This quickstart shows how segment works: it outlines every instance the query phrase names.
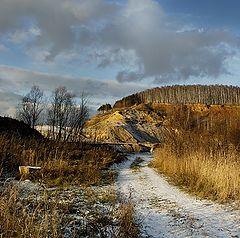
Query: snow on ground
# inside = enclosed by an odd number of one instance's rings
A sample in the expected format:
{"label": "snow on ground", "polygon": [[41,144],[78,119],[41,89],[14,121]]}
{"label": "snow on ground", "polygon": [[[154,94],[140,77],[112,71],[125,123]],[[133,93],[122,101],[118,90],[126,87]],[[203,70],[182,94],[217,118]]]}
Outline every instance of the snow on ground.
{"label": "snow on ground", "polygon": [[[169,184],[163,176],[158,174],[151,168],[147,166],[152,158],[150,154],[146,153],[142,154],[129,155],[129,160],[118,166],[119,174],[117,182],[118,190],[122,196],[131,197],[136,205],[136,214],[138,218],[142,219],[142,226],[141,230],[143,237],[149,237],[160,238],[165,237],[173,238],[202,237],[221,238],[240,237],[240,211],[232,209],[230,206],[220,205],[210,201],[197,199],[187,194],[175,187]],[[139,169],[131,169],[130,165],[137,157],[141,157],[144,161],[140,165]]]}

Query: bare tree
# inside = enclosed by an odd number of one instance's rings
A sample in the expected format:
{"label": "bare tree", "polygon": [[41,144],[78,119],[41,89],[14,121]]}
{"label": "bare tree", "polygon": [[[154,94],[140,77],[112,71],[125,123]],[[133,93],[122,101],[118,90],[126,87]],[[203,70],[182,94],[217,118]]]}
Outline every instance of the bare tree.
{"label": "bare tree", "polygon": [[158,88],[149,89],[139,93],[133,94],[122,99],[117,101],[114,106],[114,108],[117,108],[133,106],[134,104],[149,103],[171,103],[176,104],[197,103],[211,105],[222,105],[226,104],[231,105],[240,105],[240,87],[235,86],[217,85],[174,85],[172,86],[166,86]]}
{"label": "bare tree", "polygon": [[89,117],[88,99],[88,95],[83,92],[80,97],[79,102],[79,103],[74,105],[72,109],[71,115],[70,119],[69,124],[70,131],[69,131],[67,139],[73,141],[80,141],[83,134],[83,130],[84,124]]}
{"label": "bare tree", "polygon": [[17,110],[17,118],[23,121],[27,124],[33,128],[35,128],[36,125],[44,108],[43,97],[43,91],[37,86],[32,86],[32,87],[29,93],[28,93],[22,98],[20,103],[19,104]]}
{"label": "bare tree", "polygon": [[75,95],[68,91],[66,87],[59,87],[54,90],[50,107],[48,111],[48,122],[51,127],[51,138],[58,140],[65,140],[63,141],[69,140],[74,141],[78,139],[82,131],[83,124],[88,116],[87,99],[83,93],[78,106],[75,99],[76,97]]}
{"label": "bare tree", "polygon": [[58,87],[53,91],[51,105],[48,111],[48,121],[51,126],[51,135],[53,139],[61,140],[63,133],[63,131],[66,129],[68,120],[73,103],[73,99],[74,95],[73,95],[69,92],[68,91],[66,87]]}

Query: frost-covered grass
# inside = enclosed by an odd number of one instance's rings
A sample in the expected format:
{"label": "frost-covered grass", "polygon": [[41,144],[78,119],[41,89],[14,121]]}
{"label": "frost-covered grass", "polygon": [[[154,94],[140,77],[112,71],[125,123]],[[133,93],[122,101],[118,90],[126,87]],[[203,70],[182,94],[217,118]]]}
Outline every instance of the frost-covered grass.
{"label": "frost-covered grass", "polygon": [[81,187],[77,186],[64,188],[45,189],[29,181],[17,183],[15,182],[0,193],[0,237],[8,238],[17,237],[27,237],[40,238],[51,237],[55,238],[66,237],[70,237],[74,238],[81,237],[123,237],[138,237],[138,228],[133,217],[134,215],[134,207],[131,201],[119,202],[115,190],[113,186]]}
{"label": "frost-covered grass", "polygon": [[61,216],[56,208],[56,203],[49,203],[45,198],[41,201],[35,201],[31,203],[19,199],[19,195],[17,187],[9,187],[3,192],[0,193],[0,237],[8,238],[17,237],[31,237],[35,238],[46,237],[51,237],[56,238],[61,237],[60,225],[62,220]]}
{"label": "frost-covered grass", "polygon": [[[98,147],[88,144],[57,142],[46,140],[22,139],[16,136],[4,135],[0,135],[0,175],[2,176],[0,186],[0,237],[8,238],[17,237],[31,237],[36,238],[51,237],[55,238],[62,237],[127,237],[137,237],[134,233],[138,231],[135,222],[132,218],[134,212],[133,207],[130,203],[122,202],[117,198],[116,192],[112,188],[116,175],[114,171],[110,169],[110,165],[121,161],[125,158],[120,154],[107,146]],[[15,185],[7,188],[4,185],[6,179],[13,176],[18,179],[27,179],[19,177],[18,165],[24,165],[41,166],[41,170],[29,175],[29,179],[35,182],[25,181],[19,181],[13,180]]]}

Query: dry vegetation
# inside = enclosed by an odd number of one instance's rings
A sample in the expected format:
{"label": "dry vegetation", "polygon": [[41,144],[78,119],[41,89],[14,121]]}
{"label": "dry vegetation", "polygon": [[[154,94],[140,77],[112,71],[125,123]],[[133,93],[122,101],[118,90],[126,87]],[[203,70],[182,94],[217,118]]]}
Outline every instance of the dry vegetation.
{"label": "dry vegetation", "polygon": [[[14,136],[4,135],[0,135],[0,164],[2,165],[4,173],[10,173],[14,175],[18,174],[18,166],[21,165],[42,166],[41,172],[35,174],[35,179],[41,180],[43,182],[53,186],[71,183],[72,184],[99,184],[105,180],[107,169],[111,164],[119,162],[124,159],[122,155],[110,148],[106,147],[96,147],[89,144],[76,143],[58,142],[44,140],[28,139],[24,139]],[[112,175],[110,172],[109,179]]]}
{"label": "dry vegetation", "polygon": [[221,105],[240,105],[240,87],[223,85],[174,85],[172,86],[166,86],[149,89],[141,92],[130,95],[119,100],[115,103],[114,108],[130,107],[136,104],[157,103],[183,104],[187,104],[191,103],[196,104]]}
{"label": "dry vegetation", "polygon": [[0,237],[8,238],[17,237],[26,238],[31,237],[35,238],[44,237],[51,237],[55,238],[62,237],[60,227],[62,219],[57,209],[56,208],[56,204],[51,204],[46,201],[42,201],[29,204],[29,202],[19,200],[18,192],[16,187],[8,187],[5,191],[0,193],[1,194],[0,201]]}
{"label": "dry vegetation", "polygon": [[139,237],[139,229],[141,221],[136,221],[135,218],[134,203],[130,200],[126,202],[121,204],[119,208],[119,212],[120,211],[118,216],[120,223],[120,228],[117,236],[115,236],[121,238],[128,237],[135,238]]}
{"label": "dry vegetation", "polygon": [[[36,238],[51,237],[55,238],[60,237],[138,237],[138,230],[134,216],[134,207],[130,201],[120,203],[115,191],[105,191],[115,179],[115,173],[109,169],[110,165],[121,161],[125,158],[116,151],[109,147],[105,146],[98,147],[90,144],[79,143],[57,142],[46,140],[21,138],[16,135],[0,134],[0,176],[6,178],[13,176],[20,179],[18,169],[18,165],[30,165],[43,167],[40,171],[30,175],[29,179],[38,183],[31,185],[39,187],[30,195],[23,195],[19,188],[22,184],[15,183],[4,189],[0,185],[0,237],[8,238],[17,237],[26,238],[31,237]],[[82,214],[81,216],[76,216],[76,212]],[[54,187],[53,191],[48,187]],[[59,196],[57,191],[60,189]]]}
{"label": "dry vegetation", "polygon": [[[9,238],[17,237],[26,238],[32,237],[35,238],[42,238],[49,237],[53,238],[68,237],[76,238],[81,237],[120,238],[129,237],[136,238],[139,234],[139,230],[134,215],[134,207],[131,201],[118,203],[116,199],[115,193],[109,192],[102,192],[100,200],[99,191],[88,189],[83,190],[80,198],[85,200],[76,206],[71,199],[65,200],[61,197],[69,193],[71,195],[71,189],[65,190],[58,193],[55,191],[53,195],[47,190],[42,190],[42,194],[36,199],[31,198],[30,193],[28,197],[22,198],[19,189],[16,185],[10,186],[0,194],[0,237]],[[77,208],[80,216],[73,215]],[[101,210],[101,204],[105,204],[105,211]],[[92,195],[88,200],[89,193]],[[76,193],[74,197],[76,200]],[[95,207],[94,210],[90,208]],[[99,208],[95,205],[99,205]]]}
{"label": "dry vegetation", "polygon": [[165,130],[165,140],[162,146],[155,151],[155,158],[152,164],[156,169],[170,177],[173,182],[184,187],[188,190],[197,194],[203,197],[207,197],[221,202],[240,201],[240,112],[240,108],[236,106],[224,106],[188,105],[174,107],[174,111],[168,113],[164,128]]}

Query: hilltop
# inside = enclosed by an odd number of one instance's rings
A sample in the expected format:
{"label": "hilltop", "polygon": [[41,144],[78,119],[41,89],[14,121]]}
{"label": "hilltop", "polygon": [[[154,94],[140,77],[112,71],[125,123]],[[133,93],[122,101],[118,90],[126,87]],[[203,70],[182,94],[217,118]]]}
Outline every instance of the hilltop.
{"label": "hilltop", "polygon": [[169,86],[161,87],[145,90],[145,91],[130,95],[119,100],[114,104],[114,108],[130,107],[136,104],[149,103],[159,103],[182,104],[196,104],[219,105],[240,105],[240,87],[233,86],[219,85],[176,85],[174,86]]}

